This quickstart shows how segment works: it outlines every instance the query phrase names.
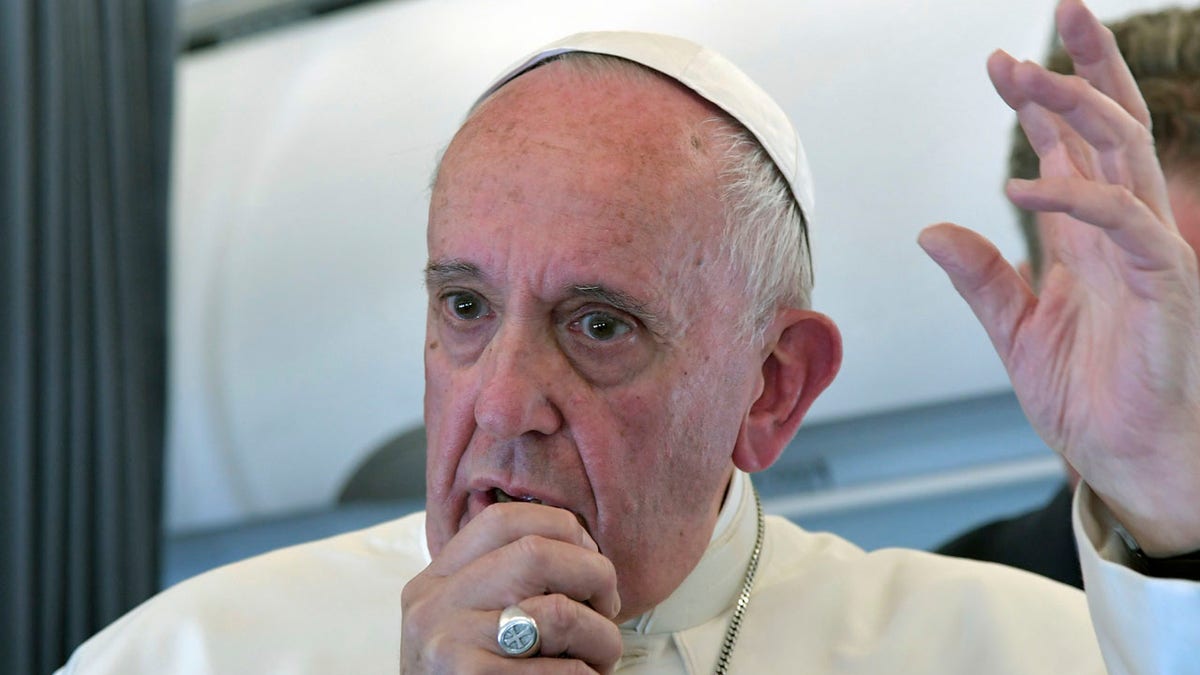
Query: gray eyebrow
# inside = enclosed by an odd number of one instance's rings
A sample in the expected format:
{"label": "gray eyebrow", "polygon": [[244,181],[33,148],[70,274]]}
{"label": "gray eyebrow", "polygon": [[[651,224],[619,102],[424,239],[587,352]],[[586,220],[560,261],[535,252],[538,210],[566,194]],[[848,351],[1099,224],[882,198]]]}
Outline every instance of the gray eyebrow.
{"label": "gray eyebrow", "polygon": [[662,325],[657,315],[643,302],[628,294],[596,284],[572,286],[571,291],[576,295],[592,299],[610,305],[619,310],[636,317],[643,323],[652,334],[658,337],[663,337]]}
{"label": "gray eyebrow", "polygon": [[[598,284],[571,285],[568,290],[572,295],[589,299],[609,305],[636,318],[643,323],[652,335],[660,339],[665,337],[664,327],[656,313],[649,309],[646,303],[626,293]],[[484,274],[477,265],[461,260],[454,259],[443,261],[429,261],[424,270],[426,288],[433,289],[458,283],[476,282],[484,279]]]}
{"label": "gray eyebrow", "polygon": [[474,264],[458,260],[451,260],[442,262],[430,261],[426,266],[424,272],[426,288],[434,288],[465,280],[478,280],[484,278],[481,270]]}

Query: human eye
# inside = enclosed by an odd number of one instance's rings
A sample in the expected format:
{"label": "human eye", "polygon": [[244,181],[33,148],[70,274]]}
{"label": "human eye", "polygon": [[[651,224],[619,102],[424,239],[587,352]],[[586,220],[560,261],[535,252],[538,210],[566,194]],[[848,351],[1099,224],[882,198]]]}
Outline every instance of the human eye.
{"label": "human eye", "polygon": [[612,341],[631,332],[633,328],[631,324],[607,312],[597,310],[588,312],[572,323],[571,328],[592,340],[603,342]]}
{"label": "human eye", "polygon": [[473,321],[486,317],[491,311],[490,307],[485,299],[473,292],[460,290],[446,292],[442,296],[442,301],[446,310],[450,316],[463,321]]}

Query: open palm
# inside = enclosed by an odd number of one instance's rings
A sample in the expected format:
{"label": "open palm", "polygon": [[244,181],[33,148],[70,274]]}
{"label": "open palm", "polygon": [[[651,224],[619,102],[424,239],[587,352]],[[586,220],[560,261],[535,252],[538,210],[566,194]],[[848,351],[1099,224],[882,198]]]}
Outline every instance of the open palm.
{"label": "open palm", "polygon": [[981,321],[1006,367],[1025,412],[1042,438],[1072,465],[1148,552],[1164,554],[1200,549],[1200,286],[1195,255],[1176,229],[1150,131],[1147,108],[1110,34],[1078,0],[1063,0],[1056,16],[1064,45],[1075,62],[1076,76],[1062,76],[997,51],[988,61],[988,71],[1000,96],[1013,108],[1040,161],[1040,179],[1009,182],[1007,196],[1021,208],[1049,213],[1040,232],[1047,260],[1038,296],[988,241],[973,232],[945,223],[922,232],[921,244],[943,268]]}

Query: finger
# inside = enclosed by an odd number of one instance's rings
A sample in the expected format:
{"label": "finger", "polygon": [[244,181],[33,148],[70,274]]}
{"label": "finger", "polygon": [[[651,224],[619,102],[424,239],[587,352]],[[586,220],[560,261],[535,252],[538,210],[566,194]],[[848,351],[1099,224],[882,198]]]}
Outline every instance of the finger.
{"label": "finger", "polygon": [[[519,603],[519,607],[536,620],[541,641],[540,653],[544,656],[579,659],[598,672],[610,672],[621,656],[622,643],[619,629],[616,624],[584,605],[560,594],[532,597]],[[496,652],[502,653],[497,643]]]}
{"label": "finger", "polygon": [[[460,570],[454,591],[446,591],[460,597],[462,604],[479,607],[503,607],[518,603],[528,598],[553,593],[561,594],[581,603],[586,603],[603,616],[613,618],[619,613],[620,606],[615,569],[610,561],[601,554],[583,549],[576,545],[531,535],[482,556]],[[450,597],[446,601],[456,604],[460,598]]]}
{"label": "finger", "polygon": [[1034,211],[1063,212],[1076,219],[1096,226],[1104,230],[1112,241],[1125,253],[1128,263],[1138,270],[1157,271],[1176,267],[1179,249],[1178,238],[1171,230],[1163,227],[1149,207],[1123,186],[1102,184],[1075,178],[1053,177],[1030,181],[1013,179],[1006,186],[1006,192],[1010,200],[1018,207]]}
{"label": "finger", "polygon": [[[1152,137],[1148,129],[1132,118],[1124,109],[1079,78],[1052,73],[1035,64],[1022,63],[1012,66],[1011,78],[1015,88],[1020,90],[1029,101],[1020,110],[1021,122],[1036,152],[1050,170],[1043,170],[1042,176],[1067,174],[1055,169],[1056,153],[1064,152],[1080,174],[1093,179],[1089,154],[1093,154],[1105,182],[1128,186],[1134,194],[1148,205],[1159,220],[1172,227],[1168,194]],[[1038,106],[1058,116],[1066,125],[1042,119],[1035,112]]]}
{"label": "finger", "polygon": [[[412,635],[405,633],[401,641],[402,651],[401,672],[432,672],[531,675],[529,674],[565,675],[606,673],[612,670],[597,669],[580,659],[538,658],[516,658],[505,655],[498,643],[499,611],[481,611],[458,617],[449,633]],[[537,621],[544,646],[547,635],[542,633],[543,619],[526,610]],[[552,620],[546,620],[546,626],[551,633],[559,629]],[[542,648],[541,654],[550,653]],[[620,652],[618,631],[618,657]]]}
{"label": "finger", "polygon": [[918,243],[947,274],[955,288],[968,304],[987,333],[995,349],[1007,367],[1013,343],[1013,337],[1023,320],[1036,306],[1036,297],[1014,268],[1007,263],[993,244],[977,233],[950,223],[943,223],[925,228],[919,236]]}
{"label": "finger", "polygon": [[1005,102],[1017,112],[1020,125],[1032,148],[1040,159],[1040,174],[1044,176],[1077,174],[1090,176],[1096,159],[1096,151],[1084,141],[1056,114],[1032,101],[1023,87],[1018,84],[1014,76],[1019,63],[1009,55],[1001,50],[996,50],[988,60],[988,72],[997,91]]}
{"label": "finger", "polygon": [[1033,62],[1019,62],[1000,49],[988,58],[988,72],[995,88],[1007,105],[1017,111],[1021,125],[1035,151],[1044,160],[1053,160],[1055,151],[1067,153],[1064,159],[1087,175],[1086,167],[1089,163],[1086,149],[1071,138],[1071,131],[1077,133],[1085,144],[1101,153],[1101,165],[1107,181],[1133,186],[1138,194],[1152,199],[1159,207],[1165,195],[1152,136],[1147,129],[1115,102],[1080,78],[1053,73]]}
{"label": "finger", "polygon": [[1044,157],[1061,143],[1060,123],[1057,117],[1038,105],[1033,104],[1024,88],[1017,83],[1015,73],[1019,62],[1002,50],[997,50],[989,58],[987,62],[988,73],[997,92],[1009,107],[1016,111],[1023,130],[1039,157]]}
{"label": "finger", "polygon": [[[436,662],[440,665],[448,665],[448,669],[427,672],[443,672],[459,674],[498,675],[595,675],[608,673],[612,671],[598,671],[580,660],[551,658],[514,658],[499,656],[489,650],[480,650],[467,656]],[[401,669],[404,674],[410,671]],[[492,638],[494,643],[495,634]]]}
{"label": "finger", "polygon": [[1150,115],[1146,104],[1111,31],[1101,23],[1080,0],[1062,0],[1056,10],[1056,22],[1065,49],[1073,60],[1075,73],[1087,81],[1098,90],[1116,102],[1144,127],[1150,128]]}
{"label": "finger", "polygon": [[1123,160],[1104,167],[1108,181],[1133,185],[1132,176],[1126,175],[1127,167],[1149,169],[1152,176],[1158,167],[1153,138],[1148,129],[1133,118],[1116,102],[1091,86],[1081,78],[1053,73],[1033,62],[1023,62],[1012,66],[1012,81],[1030,103],[1035,103],[1058,115],[1091,146],[1100,152]]}
{"label": "finger", "polygon": [[599,551],[596,543],[571,512],[564,509],[537,504],[512,502],[492,504],[469,522],[445,545],[441,553],[430,568],[438,574],[450,574],[480,557],[529,535],[565,542],[593,552]]}
{"label": "finger", "polygon": [[467,671],[455,669],[446,672],[458,673],[465,672],[494,675],[596,675],[607,671],[597,671],[581,661],[575,660],[546,658],[518,659],[499,657],[489,653],[487,657],[486,665],[474,670]]}
{"label": "finger", "polygon": [[1013,72],[1018,61],[1003,50],[995,50],[989,57],[987,61],[987,71],[995,89],[1008,106],[1018,112],[1028,101],[1027,95],[1016,85],[1013,76]]}

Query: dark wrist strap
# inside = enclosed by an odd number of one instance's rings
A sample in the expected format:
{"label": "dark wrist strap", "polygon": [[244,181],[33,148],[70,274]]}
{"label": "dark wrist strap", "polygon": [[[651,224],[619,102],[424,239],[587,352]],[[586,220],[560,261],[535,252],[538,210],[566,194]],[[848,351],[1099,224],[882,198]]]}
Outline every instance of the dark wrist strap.
{"label": "dark wrist strap", "polygon": [[1119,526],[1115,529],[1126,546],[1129,556],[1129,567],[1143,575],[1158,578],[1171,578],[1195,581],[1200,581],[1200,550],[1169,557],[1151,557],[1144,552],[1130,534],[1123,527]]}

